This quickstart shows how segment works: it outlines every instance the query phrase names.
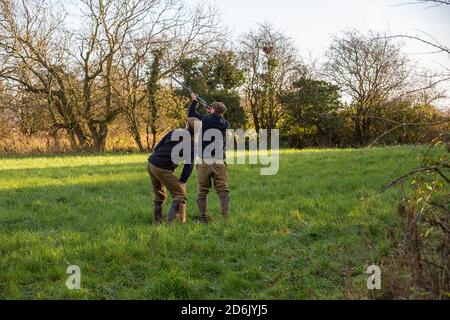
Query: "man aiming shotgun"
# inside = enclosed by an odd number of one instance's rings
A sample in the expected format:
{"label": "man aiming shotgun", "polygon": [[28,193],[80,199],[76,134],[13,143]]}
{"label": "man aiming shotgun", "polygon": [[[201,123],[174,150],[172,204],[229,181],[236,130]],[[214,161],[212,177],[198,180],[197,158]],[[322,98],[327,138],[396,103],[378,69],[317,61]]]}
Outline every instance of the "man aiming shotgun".
{"label": "man aiming shotgun", "polygon": [[[197,165],[197,170],[198,184],[199,188],[197,201],[199,213],[198,221],[204,223],[208,223],[210,219],[207,213],[208,207],[208,196],[213,180],[215,190],[219,196],[222,215],[228,218],[229,212],[229,195],[227,171],[227,166],[225,162],[226,130],[230,127],[224,116],[227,110],[226,106],[222,103],[216,102],[209,104],[203,99],[196,94],[191,89],[173,77],[171,78],[191,94],[192,102],[188,110],[188,118],[202,120],[202,132],[200,136],[202,148],[202,151],[215,142],[211,139],[205,139],[205,135],[209,129],[219,130],[221,135],[223,145],[219,147],[220,151],[218,155],[213,152],[209,155],[203,152],[200,155],[201,163]],[[202,115],[195,110],[199,101],[206,109],[207,115]],[[204,162],[204,160],[214,160]]]}
{"label": "man aiming shotgun", "polygon": [[[226,106],[223,103],[215,102],[210,105],[206,104],[207,115],[202,115],[196,111],[196,107],[200,98],[194,92],[190,91],[192,100],[188,113],[188,118],[196,118],[202,121],[202,131],[201,138],[202,150],[204,150],[211,144],[215,142],[210,139],[205,139],[205,135],[209,129],[214,129],[219,130],[222,136],[223,145],[220,148],[220,154],[213,153],[209,155],[204,152],[200,155],[203,163],[197,164],[197,173],[199,189],[197,201],[199,212],[199,221],[205,223],[209,223],[209,218],[207,213],[208,205],[208,196],[213,180],[215,189],[220,199],[221,211],[224,217],[228,217],[229,213],[229,195],[227,171],[227,166],[225,162],[226,130],[230,127],[224,116],[227,110]],[[214,160],[205,162],[206,160]]]}

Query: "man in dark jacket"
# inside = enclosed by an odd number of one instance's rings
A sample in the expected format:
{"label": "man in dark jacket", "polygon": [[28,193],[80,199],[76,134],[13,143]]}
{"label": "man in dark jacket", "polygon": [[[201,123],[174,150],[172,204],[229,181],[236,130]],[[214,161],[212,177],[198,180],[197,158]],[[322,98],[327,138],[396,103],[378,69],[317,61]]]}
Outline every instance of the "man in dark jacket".
{"label": "man in dark jacket", "polygon": [[[179,164],[174,162],[172,158],[172,150],[181,142],[177,140],[172,141],[172,137],[177,130],[170,131],[158,144],[148,160],[148,170],[152,183],[154,194],[154,215],[155,223],[159,224],[163,222],[162,208],[163,204],[166,199],[166,189],[168,189],[172,196],[172,203],[168,215],[168,222],[171,223],[177,218],[183,225],[186,221],[186,205],[187,197],[186,184],[193,171],[194,163],[194,127],[196,119],[192,118],[188,120],[187,128],[190,135],[190,153],[188,157],[190,161],[185,163],[179,180],[173,173]],[[180,157],[184,156],[181,151]]]}
{"label": "man in dark jacket", "polygon": [[[226,130],[230,127],[224,116],[227,110],[226,106],[222,103],[216,101],[207,107],[207,115],[202,115],[196,111],[197,102],[197,96],[192,93],[192,102],[189,108],[188,117],[193,117],[202,121],[202,135],[201,133],[202,154],[199,155],[203,162],[197,165],[197,173],[199,188],[197,201],[199,212],[199,221],[206,223],[210,220],[207,213],[208,203],[208,196],[213,180],[215,189],[220,199],[221,211],[224,217],[228,217],[229,213],[229,193],[227,171],[227,166],[225,162],[226,140]],[[215,142],[214,140],[210,141],[204,138],[205,133],[210,129],[215,129],[221,131],[223,146],[219,146],[220,154],[215,154],[215,148],[209,156],[203,152],[206,148]]]}

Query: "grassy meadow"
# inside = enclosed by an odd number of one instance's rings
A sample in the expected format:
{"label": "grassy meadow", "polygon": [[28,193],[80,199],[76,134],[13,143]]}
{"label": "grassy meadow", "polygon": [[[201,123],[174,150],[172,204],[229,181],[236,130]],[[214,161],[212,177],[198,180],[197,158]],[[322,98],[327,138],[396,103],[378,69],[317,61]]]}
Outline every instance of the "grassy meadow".
{"label": "grassy meadow", "polygon": [[[196,224],[196,180],[195,171],[189,182],[188,224],[184,225],[152,225],[152,191],[146,168],[147,155],[139,154],[72,155],[63,156],[0,157],[0,299],[340,299],[352,296],[352,289],[367,297],[365,270],[368,264],[377,263],[390,248],[389,232],[396,221],[397,189],[379,193],[382,186],[419,164],[419,158],[413,157],[413,147],[391,147],[357,150],[281,150],[280,171],[276,176],[260,176],[260,165],[230,165],[231,213],[228,221],[221,218],[216,193],[211,193],[209,210],[215,221],[207,225]],[[66,286],[68,265],[78,265],[81,269],[81,290],[69,290]],[[169,200],[165,206],[165,214],[169,205]]]}

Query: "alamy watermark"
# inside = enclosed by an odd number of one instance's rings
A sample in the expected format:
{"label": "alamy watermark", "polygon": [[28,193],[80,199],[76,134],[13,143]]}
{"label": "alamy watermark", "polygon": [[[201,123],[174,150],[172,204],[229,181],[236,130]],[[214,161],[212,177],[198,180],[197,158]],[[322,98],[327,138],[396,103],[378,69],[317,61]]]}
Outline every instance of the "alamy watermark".
{"label": "alamy watermark", "polygon": [[366,273],[370,275],[367,279],[367,289],[370,290],[381,290],[381,268],[374,264],[367,268]]}
{"label": "alamy watermark", "polygon": [[[196,163],[217,164],[222,164],[226,161],[227,164],[259,164],[263,166],[260,170],[261,175],[276,175],[279,170],[279,130],[274,129],[270,130],[262,129],[257,132],[253,129],[249,129],[245,131],[242,129],[235,130],[227,129],[225,137],[221,131],[217,129],[209,129],[203,132],[201,128],[201,122],[196,122],[194,130],[194,139],[192,139],[192,134],[186,129],[176,129],[172,135],[172,141],[180,141],[173,149],[171,156],[172,161],[177,164],[183,161],[188,164]],[[224,149],[230,154],[225,159]],[[194,156],[192,157],[192,150],[194,150]]]}
{"label": "alamy watermark", "polygon": [[75,265],[72,265],[67,268],[66,273],[70,274],[70,275],[66,282],[66,285],[69,290],[79,290],[81,287],[81,270],[79,266]]}

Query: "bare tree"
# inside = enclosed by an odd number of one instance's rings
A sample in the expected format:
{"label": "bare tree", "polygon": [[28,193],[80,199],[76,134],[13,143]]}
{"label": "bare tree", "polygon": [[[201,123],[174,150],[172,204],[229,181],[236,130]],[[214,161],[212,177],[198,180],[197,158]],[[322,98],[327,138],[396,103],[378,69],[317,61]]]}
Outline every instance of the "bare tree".
{"label": "bare tree", "polygon": [[[130,67],[137,69],[131,73],[137,77],[135,84],[139,86],[145,83],[145,102],[142,96],[135,100],[137,104],[129,104],[125,111],[129,129],[139,148],[143,151],[142,132],[145,127],[147,149],[153,149],[156,143],[156,136],[160,125],[162,105],[157,96],[161,86],[160,81],[169,75],[176,72],[181,62],[188,57],[205,54],[218,43],[222,35],[219,25],[218,15],[214,8],[210,7],[197,6],[193,8],[186,7],[183,1],[179,0],[165,1],[159,10],[158,14],[154,14],[147,23],[147,28],[142,33],[131,45],[133,54],[128,57]],[[147,107],[144,112],[136,112],[144,101]]]}
{"label": "bare tree", "polygon": [[[141,25],[133,31],[127,34],[117,54],[116,80],[111,82],[113,93],[117,96],[117,102],[118,110],[123,114],[127,124],[127,128],[135,141],[140,151],[144,151],[145,149],[142,139],[141,129],[147,118],[144,106],[146,98],[146,90],[145,90],[149,65],[152,64],[152,52],[159,48],[165,40],[165,34],[172,28],[176,27],[180,23],[179,18],[182,6],[182,2],[178,0],[168,0],[164,1],[152,1],[149,5],[147,14]],[[94,23],[94,31],[97,26],[101,26],[98,19],[91,19]],[[102,75],[100,71],[98,75]]]}
{"label": "bare tree", "polygon": [[127,129],[135,141],[140,151],[145,151],[141,135],[141,125],[145,117],[141,115],[145,110],[145,82],[146,56],[151,46],[149,42],[136,40],[122,47],[120,57],[120,63],[119,80],[113,84],[114,91],[118,97],[118,103],[123,112],[124,117],[127,125]]}
{"label": "bare tree", "polygon": [[[220,46],[223,41],[224,33],[220,26],[219,16],[215,8],[210,6],[206,7],[199,5],[192,8],[181,5],[179,8],[179,14],[172,18],[173,22],[170,28],[165,29],[164,38],[160,47],[152,51],[152,61],[148,68],[147,87],[148,111],[147,126],[146,130],[147,134],[147,143],[150,149],[154,149],[156,142],[156,134],[160,124],[161,109],[162,105],[157,99],[157,95],[160,88],[158,82],[171,74],[176,73],[184,60],[194,56],[198,57],[207,54],[216,48]],[[151,148],[148,142],[149,138],[149,133],[151,133],[152,139]]]}
{"label": "bare tree", "polygon": [[440,84],[450,80],[450,77],[446,77],[441,74],[437,74],[429,70],[425,69],[417,73],[411,75],[409,83],[410,88],[405,90],[399,97],[402,98],[404,97],[408,99],[413,101],[417,105],[431,105],[435,102],[439,100],[444,99],[447,97],[445,89],[440,87]]}
{"label": "bare tree", "polygon": [[[108,126],[123,110],[118,102],[118,96],[114,89],[115,83],[120,80],[120,49],[130,41],[144,24],[149,14],[158,6],[161,1],[155,0],[144,1],[132,0],[116,0],[112,1],[96,0],[82,0],[83,6],[83,13],[88,26],[80,36],[79,56],[78,60],[83,72],[83,113],[93,141],[94,150],[100,151],[104,150],[108,132]],[[96,95],[92,94],[93,88],[98,88]]]}
{"label": "bare tree", "polygon": [[256,130],[263,129],[272,129],[276,127],[280,119],[281,111],[281,106],[279,102],[279,97],[290,84],[293,76],[297,73],[300,68],[300,64],[297,59],[297,53],[290,39],[281,33],[277,31],[269,24],[261,24],[258,29],[250,32],[244,35],[241,41],[242,50],[241,55],[243,66],[246,72],[247,78],[244,88],[246,99],[252,118]]}
{"label": "bare tree", "polygon": [[[55,4],[51,0],[25,1],[17,1],[0,0],[0,7],[0,54],[4,63],[1,70],[0,75],[6,81],[7,85],[19,91],[23,90],[27,92],[46,97],[48,101],[47,105],[51,118],[51,126],[53,130],[65,129],[69,136],[73,149],[78,145],[84,146],[88,140],[82,128],[77,110],[76,103],[70,96],[73,89],[73,74],[68,70],[66,50],[69,39],[63,31],[64,16],[55,14]],[[59,7],[59,12],[65,12]]]}
{"label": "bare tree", "polygon": [[45,105],[35,103],[33,115],[46,109],[50,111],[49,129],[55,134],[60,129],[66,130],[73,149],[78,147],[100,151],[104,150],[110,126],[120,114],[124,115],[129,130],[140,150],[145,150],[141,135],[146,126],[150,128],[154,145],[158,128],[160,104],[156,98],[159,81],[169,74],[175,72],[181,60],[189,55],[200,54],[215,43],[218,23],[217,14],[213,9],[200,6],[188,9],[183,0],[80,0],[80,26],[71,31],[65,23],[64,7],[59,0],[0,0],[0,62],[0,78],[5,80],[5,85],[19,94],[26,93],[34,95],[36,101],[47,101]]}
{"label": "bare tree", "polygon": [[328,61],[325,65],[325,71],[332,81],[338,85],[352,100],[351,105],[354,109],[355,139],[361,145],[365,145],[370,138],[370,130],[373,119],[372,114],[389,98],[399,94],[405,86],[409,75],[406,57],[400,52],[401,48],[390,40],[382,37],[378,34],[372,33],[364,35],[356,31],[347,32],[341,37],[334,39],[327,53]]}

